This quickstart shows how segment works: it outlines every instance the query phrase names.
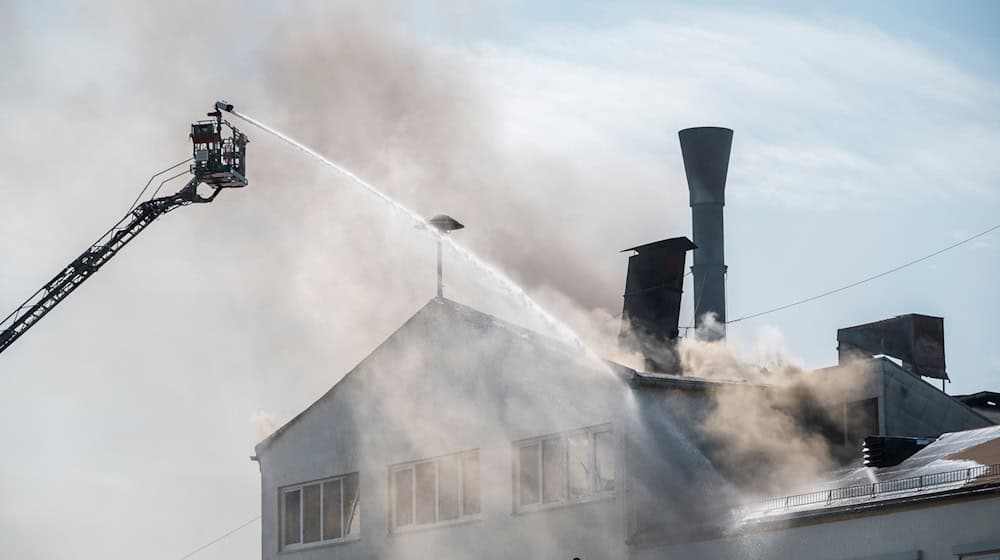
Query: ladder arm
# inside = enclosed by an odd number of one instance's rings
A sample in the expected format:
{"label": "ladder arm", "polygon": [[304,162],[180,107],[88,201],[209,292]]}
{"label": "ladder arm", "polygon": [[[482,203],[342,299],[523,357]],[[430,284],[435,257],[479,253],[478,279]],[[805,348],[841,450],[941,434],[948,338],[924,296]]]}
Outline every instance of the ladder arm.
{"label": "ladder arm", "polygon": [[159,217],[177,208],[193,203],[209,203],[218,195],[221,189],[214,189],[209,196],[202,196],[196,191],[201,179],[196,177],[190,180],[187,185],[175,194],[145,201],[134,208],[96,242],[17,308],[0,323],[0,354],[113,257],[151,223]]}

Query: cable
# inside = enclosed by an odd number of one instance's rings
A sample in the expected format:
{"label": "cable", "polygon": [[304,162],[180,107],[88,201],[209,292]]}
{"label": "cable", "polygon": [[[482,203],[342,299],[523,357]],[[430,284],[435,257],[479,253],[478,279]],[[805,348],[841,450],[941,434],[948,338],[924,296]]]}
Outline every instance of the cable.
{"label": "cable", "polygon": [[256,521],[261,519],[261,514],[233,529],[205,544],[193,550],[180,558],[179,560],[184,560],[189,558],[201,551],[215,544],[255,522]]}
{"label": "cable", "polygon": [[131,212],[135,207],[155,178],[171,170],[192,160],[193,156],[188,158],[152,175],[131,205],[126,213]]}
{"label": "cable", "polygon": [[153,193],[149,199],[154,199],[161,189],[166,183],[171,181],[188,173],[188,171],[183,171],[166,179],[160,183]]}
{"label": "cable", "polygon": [[981,232],[932,253],[877,274],[817,295],[763,311],[743,316],[726,323],[730,324],[758,317],[793,307],[835,294],[882,277],[914,265],[951,250],[988,234],[1000,228],[1000,223]]}

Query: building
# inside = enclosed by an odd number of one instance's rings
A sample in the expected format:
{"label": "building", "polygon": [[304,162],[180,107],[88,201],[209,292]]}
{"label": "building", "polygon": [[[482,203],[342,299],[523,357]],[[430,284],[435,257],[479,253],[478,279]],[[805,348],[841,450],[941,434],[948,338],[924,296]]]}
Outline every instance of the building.
{"label": "building", "polygon": [[946,434],[896,466],[880,469],[854,469],[807,493],[773,498],[738,508],[732,521],[713,538],[648,547],[633,551],[633,559],[689,558],[731,558],[736,559],[783,558],[901,560],[944,559],[994,560],[1000,557],[1000,426],[986,428]]}
{"label": "building", "polygon": [[[729,507],[738,502],[743,481],[734,471],[753,474],[771,466],[728,465],[724,445],[698,429],[721,392],[778,392],[782,388],[639,371],[590,358],[573,345],[552,340],[457,303],[435,297],[323,396],[255,448],[262,478],[263,558],[423,558],[429,555],[490,558],[535,557],[584,558],[675,557],[677,543],[744,542],[718,539],[727,529]],[[914,429],[935,437],[927,420],[959,430],[990,423],[887,358],[876,358],[864,369],[827,368],[806,375],[865,375],[841,403],[820,403],[832,411],[870,410],[872,432],[892,435]],[[851,438],[846,428],[829,439]]]}
{"label": "building", "polygon": [[[999,504],[991,455],[977,456],[974,473],[940,484],[913,483],[911,469],[940,477],[956,459],[940,453],[965,453],[999,435],[976,399],[963,404],[921,379],[945,379],[943,319],[913,314],[838,330],[839,365],[773,381],[773,376],[682,375],[678,323],[687,251],[694,251],[693,283],[704,288],[696,303],[696,320],[711,345],[724,337],[724,322],[715,330],[709,317],[725,319],[724,194],[732,130],[700,127],[679,133],[692,204],[694,240],[678,237],[632,247],[626,276],[620,344],[644,357],[640,370],[602,360],[574,343],[551,339],[442,297],[433,298],[322,397],[254,448],[261,473],[263,559],[478,558],[652,559],[657,558],[857,558],[899,551],[899,558],[952,558],[946,554],[991,554]],[[859,469],[861,442],[869,435],[941,438],[892,470]],[[776,493],[784,498],[751,504]],[[958,452],[950,442],[970,443]]]}
{"label": "building", "polygon": [[[589,359],[576,348],[543,337],[451,301],[436,298],[424,306],[323,397],[256,447],[262,482],[263,558],[291,557],[302,558],[423,558],[441,556],[498,558],[550,556],[624,558],[629,521],[623,504],[625,463],[636,462],[658,473],[667,467],[677,469],[676,476],[659,480],[646,489],[676,496],[719,491],[709,487],[699,490],[711,465],[683,435],[663,406],[655,422],[634,423],[630,408],[647,409],[631,388],[629,370]],[[652,449],[671,449],[671,454],[647,453]],[[638,444],[626,446],[625,433]],[[650,508],[660,502],[649,497]]]}

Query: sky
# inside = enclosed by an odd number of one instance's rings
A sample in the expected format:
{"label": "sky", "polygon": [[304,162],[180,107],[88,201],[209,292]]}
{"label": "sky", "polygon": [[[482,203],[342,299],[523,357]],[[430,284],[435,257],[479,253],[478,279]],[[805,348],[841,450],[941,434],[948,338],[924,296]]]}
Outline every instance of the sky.
{"label": "sky", "polygon": [[[625,275],[624,247],[691,232],[677,129],[712,124],[735,129],[726,208],[729,317],[739,317],[817,294],[910,261],[1000,223],[1000,37],[993,24],[1000,10],[994,2],[688,3],[633,2],[365,3],[98,3],[88,8],[48,1],[0,3],[0,190],[0,306],[13,309],[119,218],[149,175],[188,156],[187,126],[221,96],[343,163],[424,216],[446,211],[467,225],[454,239],[506,275],[602,354],[612,352]],[[254,443],[316,399],[434,294],[434,244],[408,221],[314,162],[248,126],[250,188],[165,216],[0,357],[0,444],[10,454],[0,467],[0,538],[17,558],[180,557],[259,513],[259,476],[249,457]],[[923,263],[817,302],[729,326],[729,340],[752,360],[778,351],[807,368],[836,363],[836,329],[910,312],[944,316],[950,394],[1000,389],[996,279],[1000,268],[1000,231]],[[530,326],[545,327],[539,316],[516,301],[494,277],[449,251],[446,255],[447,296]],[[252,524],[194,558],[244,558],[259,553],[259,527]],[[689,297],[681,324],[691,323]]]}

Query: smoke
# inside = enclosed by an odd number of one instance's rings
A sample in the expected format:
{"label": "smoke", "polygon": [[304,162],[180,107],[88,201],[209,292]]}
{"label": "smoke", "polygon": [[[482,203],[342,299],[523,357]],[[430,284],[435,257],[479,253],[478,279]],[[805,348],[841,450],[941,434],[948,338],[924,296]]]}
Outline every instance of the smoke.
{"label": "smoke", "polygon": [[274,433],[280,427],[275,420],[274,414],[263,410],[258,410],[251,415],[248,420],[254,427],[258,439],[264,439]]}
{"label": "smoke", "polygon": [[654,216],[634,213],[635,205],[603,185],[626,182],[650,186],[649,177],[637,177],[636,167],[628,164],[596,170],[582,164],[582,158],[523,149],[501,134],[505,124],[496,112],[499,93],[472,78],[473,53],[457,52],[423,43],[380,14],[365,14],[364,24],[331,31],[325,19],[277,31],[271,42],[278,47],[268,54],[266,80],[270,103],[288,117],[276,123],[310,145],[320,147],[398,200],[426,215],[447,211],[469,227],[456,234],[460,241],[531,289],[563,294],[587,309],[604,308],[619,288],[620,278],[615,267],[593,262],[593,254],[605,254],[610,263],[621,244],[641,233],[621,227],[630,217],[651,222]]}
{"label": "smoke", "polygon": [[[434,241],[318,166],[262,135],[250,135],[247,189],[223,193],[212,205],[187,207],[163,217],[4,356],[5,370],[24,374],[7,376],[3,394],[40,396],[6,403],[6,424],[26,419],[36,427],[28,438],[5,434],[5,444],[23,451],[2,478],[6,497],[0,541],[19,543],[11,555],[58,558],[71,548],[110,558],[133,556],[135,548],[158,542],[168,558],[173,548],[194,547],[260,507],[258,469],[247,461],[246,445],[303,410],[434,294]],[[188,155],[186,124],[223,96],[338,159],[423,215],[447,211],[468,225],[459,240],[530,288],[562,300],[566,315],[581,314],[580,325],[598,324],[621,279],[615,266],[595,266],[591,254],[611,255],[644,234],[634,227],[627,236],[607,235],[629,219],[626,199],[602,186],[620,181],[652,186],[651,174],[615,170],[637,168],[607,157],[600,169],[583,168],[562,154],[537,153],[505,139],[492,96],[471,76],[473,54],[433,44],[396,21],[389,5],[348,8],[317,6],[248,10],[237,2],[142,7],[116,3],[59,14],[74,21],[76,31],[57,37],[28,21],[3,39],[17,45],[30,38],[34,55],[14,62],[4,80],[23,73],[19,89],[5,89],[4,176],[9,207],[26,210],[6,215],[4,255],[18,267],[4,267],[3,305],[10,309],[118,218],[148,175]],[[495,292],[481,274],[445,254],[446,296],[528,323],[534,319]],[[97,520],[140,509],[150,512],[96,550],[90,536],[103,530]],[[445,391],[420,403],[453,403],[444,409],[450,426],[477,416]],[[387,424],[400,423],[415,411],[401,398],[371,411]],[[56,527],[66,548],[46,545],[52,539],[26,538],[40,527]],[[447,434],[410,429],[406,438],[423,445]],[[87,516],[64,506],[64,487],[73,487]],[[229,549],[234,557],[258,551],[252,539]],[[506,396],[510,412],[529,410],[513,395]],[[553,411],[580,408],[568,397]],[[27,491],[50,486],[57,479],[61,492]],[[569,421],[547,429],[560,431],[580,426]]]}
{"label": "smoke", "polygon": [[749,500],[756,496],[789,493],[814,485],[846,462],[859,462],[860,450],[843,446],[843,430],[850,431],[862,418],[845,418],[839,406],[856,389],[863,385],[867,377],[868,362],[859,360],[840,365],[832,371],[807,371],[788,355],[779,331],[772,328],[762,330],[754,356],[744,355],[737,344],[720,341],[707,342],[696,338],[682,339],[678,346],[683,374],[723,382],[713,387],[707,413],[696,430],[716,449],[713,458],[730,480],[744,491],[741,499]]}

